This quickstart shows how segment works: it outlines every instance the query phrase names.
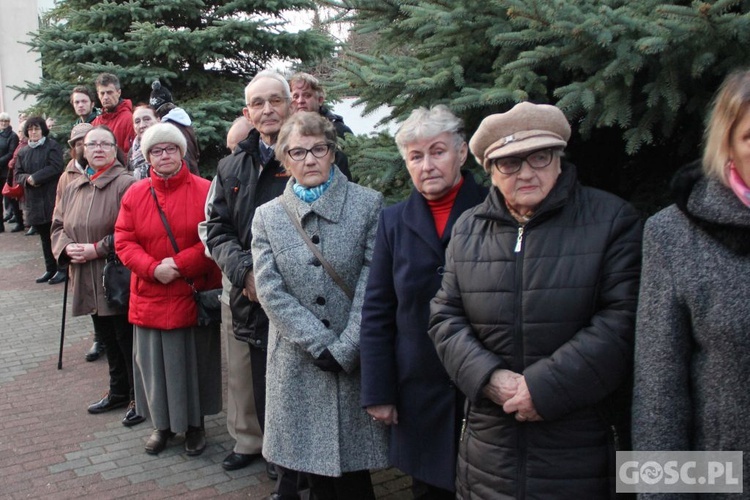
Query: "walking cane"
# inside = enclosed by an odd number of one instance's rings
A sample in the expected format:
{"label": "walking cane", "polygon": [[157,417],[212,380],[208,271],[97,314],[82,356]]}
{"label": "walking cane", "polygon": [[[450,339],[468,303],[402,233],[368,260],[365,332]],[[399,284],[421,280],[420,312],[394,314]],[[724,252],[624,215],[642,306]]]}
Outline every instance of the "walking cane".
{"label": "walking cane", "polygon": [[62,369],[62,361],[63,351],[64,337],[66,317],[67,299],[68,293],[68,286],[69,280],[67,275],[68,271],[66,268],[66,278],[64,288],[62,311],[61,331],[60,336],[60,341],[59,354],[57,367],[58,371]]}

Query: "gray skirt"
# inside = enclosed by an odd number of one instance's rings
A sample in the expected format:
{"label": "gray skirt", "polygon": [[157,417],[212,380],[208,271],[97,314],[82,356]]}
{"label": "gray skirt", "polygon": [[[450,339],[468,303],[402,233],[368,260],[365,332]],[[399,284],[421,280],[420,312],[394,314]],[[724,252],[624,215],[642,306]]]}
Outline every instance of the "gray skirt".
{"label": "gray skirt", "polygon": [[171,330],[161,330],[134,326],[134,381],[137,412],[149,418],[156,429],[169,429],[177,433],[185,432],[188,426],[198,427],[201,423],[201,417],[218,413],[222,410],[221,342],[219,329],[218,325],[206,327],[194,327]]}

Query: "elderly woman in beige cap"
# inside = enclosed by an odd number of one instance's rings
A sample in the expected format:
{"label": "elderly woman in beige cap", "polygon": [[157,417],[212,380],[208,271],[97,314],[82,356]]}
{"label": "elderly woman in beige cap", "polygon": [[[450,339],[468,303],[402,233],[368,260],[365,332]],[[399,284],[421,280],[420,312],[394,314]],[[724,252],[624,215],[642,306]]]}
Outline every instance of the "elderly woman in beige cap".
{"label": "elderly woman in beige cap", "polygon": [[448,250],[441,289],[431,303],[430,334],[447,372],[469,399],[461,438],[457,475],[457,498],[605,498],[614,495],[614,453],[626,430],[628,394],[625,386],[631,371],[634,323],[640,266],[641,221],[635,209],[614,195],[578,185],[575,166],[562,160],[562,152],[570,136],[570,127],[563,113],[555,106],[520,103],[507,112],[486,117],[470,142],[470,150],[491,178],[493,186],[485,202],[466,212],[456,223]]}

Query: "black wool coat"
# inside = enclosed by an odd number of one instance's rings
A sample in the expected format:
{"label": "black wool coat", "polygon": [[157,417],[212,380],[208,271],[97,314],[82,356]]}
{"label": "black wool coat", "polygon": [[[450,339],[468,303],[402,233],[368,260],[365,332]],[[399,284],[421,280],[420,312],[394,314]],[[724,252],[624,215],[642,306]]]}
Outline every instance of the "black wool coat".
{"label": "black wool coat", "polygon": [[463,410],[456,405],[458,392],[439,360],[427,331],[430,301],[440,286],[446,249],[454,223],[463,212],[481,202],[487,194],[487,189],[476,184],[471,174],[464,173],[464,183],[459,191],[442,238],[438,238],[433,217],[425,198],[414,189],[407,200],[385,209],[381,213],[362,315],[360,350],[362,373],[362,406],[396,404],[399,424],[391,427],[389,457],[392,465],[424,482],[454,491],[455,469],[457,450],[457,422]]}
{"label": "black wool coat", "polygon": [[[18,155],[14,170],[15,182],[24,186],[24,194],[26,202],[26,213],[25,222],[30,225],[39,225],[51,223],[56,197],[57,183],[65,167],[62,150],[59,144],[52,137],[47,137],[44,144],[34,148],[27,145],[22,148]],[[35,186],[31,186],[25,182],[30,177],[34,178]]]}

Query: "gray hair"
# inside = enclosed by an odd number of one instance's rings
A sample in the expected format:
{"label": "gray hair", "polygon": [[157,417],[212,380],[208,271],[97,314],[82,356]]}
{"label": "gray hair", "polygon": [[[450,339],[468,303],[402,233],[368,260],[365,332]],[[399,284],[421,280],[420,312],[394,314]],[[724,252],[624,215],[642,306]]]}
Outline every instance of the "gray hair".
{"label": "gray hair", "polygon": [[431,138],[446,132],[451,133],[454,137],[454,144],[457,150],[466,142],[463,127],[463,121],[452,113],[447,106],[440,104],[429,109],[422,107],[415,109],[401,126],[395,137],[395,141],[402,158],[406,159],[407,145],[422,139]]}
{"label": "gray hair", "polygon": [[248,84],[245,88],[244,94],[247,105],[247,93],[250,86],[258,80],[262,78],[270,78],[276,80],[282,84],[284,96],[288,101],[291,101],[291,93],[289,84],[286,79],[279,73],[275,71],[271,70],[262,70],[255,75]]}
{"label": "gray hair", "polygon": [[9,120],[11,119],[9,114],[6,112],[0,112],[0,120]]}

